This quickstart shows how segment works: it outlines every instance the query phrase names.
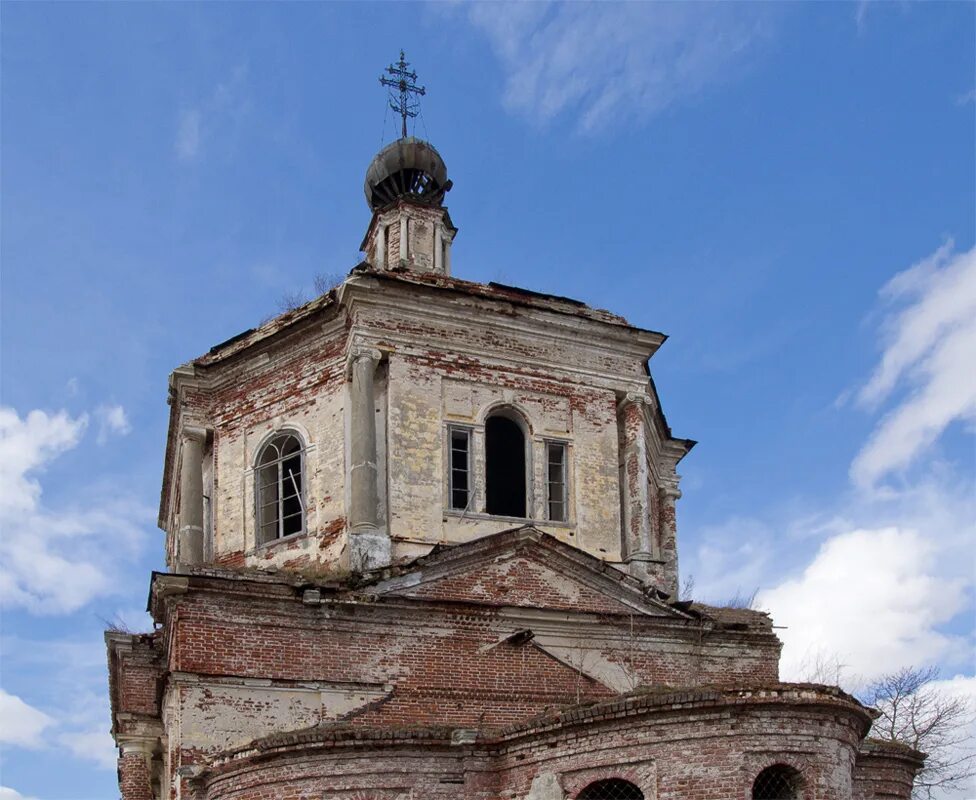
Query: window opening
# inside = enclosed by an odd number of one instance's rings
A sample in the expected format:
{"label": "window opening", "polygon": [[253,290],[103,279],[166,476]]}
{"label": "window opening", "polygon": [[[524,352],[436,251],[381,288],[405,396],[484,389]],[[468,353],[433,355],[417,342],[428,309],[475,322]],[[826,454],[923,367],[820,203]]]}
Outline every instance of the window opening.
{"label": "window opening", "polygon": [[292,434],[283,434],[275,437],[264,446],[259,459],[257,500],[258,504],[259,538],[261,543],[303,532],[305,511],[303,496],[303,448],[298,438]]}
{"label": "window opening", "polygon": [[567,459],[567,448],[565,443],[555,442],[547,442],[546,446],[547,454],[547,494],[548,520],[567,522],[567,481],[566,477]]}
{"label": "window opening", "polygon": [[644,800],[644,796],[640,789],[633,783],[620,779],[609,779],[595,782],[587,786],[578,796],[577,800]]}
{"label": "window opening", "polygon": [[753,800],[795,800],[799,797],[800,779],[799,773],[791,767],[784,765],[774,765],[763,770],[756,778],[753,785],[752,796]]}
{"label": "window opening", "polygon": [[450,468],[449,481],[450,509],[464,510],[468,508],[471,493],[470,484],[470,431],[466,429],[452,428],[450,432]]}
{"label": "window opening", "polygon": [[525,437],[519,425],[508,417],[497,415],[487,418],[485,426],[486,491],[486,510],[488,514],[526,518],[526,466]]}

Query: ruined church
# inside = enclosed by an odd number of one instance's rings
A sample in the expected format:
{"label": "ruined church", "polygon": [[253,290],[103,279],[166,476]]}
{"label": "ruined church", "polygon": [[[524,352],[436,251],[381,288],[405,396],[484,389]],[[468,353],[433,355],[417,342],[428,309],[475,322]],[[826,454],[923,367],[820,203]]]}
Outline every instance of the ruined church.
{"label": "ruined church", "polygon": [[876,800],[908,797],[922,754],[867,738],[873,712],[836,688],[779,681],[780,642],[766,613],[679,600],[675,504],[680,496],[678,465],[695,443],[671,434],[648,365],[666,336],[577,301],[499,284],[469,282],[451,248],[458,231],[444,201],[452,185],[443,159],[430,143],[405,135],[415,77],[402,57],[384,80],[402,100],[403,135],[378,153],[366,171],[365,194],[371,216],[361,247],[364,257],[341,284],[312,301],[223,343],[172,372],[159,524],[165,535],[167,571],[151,574],[148,605],[155,627],[149,634],[106,633],[113,728],[122,800]]}

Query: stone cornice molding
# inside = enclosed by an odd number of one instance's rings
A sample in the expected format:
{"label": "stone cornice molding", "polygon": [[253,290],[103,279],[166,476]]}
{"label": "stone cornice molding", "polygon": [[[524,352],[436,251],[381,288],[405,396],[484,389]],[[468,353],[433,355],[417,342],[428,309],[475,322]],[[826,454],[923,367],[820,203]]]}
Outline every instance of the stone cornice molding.
{"label": "stone cornice molding", "polygon": [[[623,323],[604,320],[560,309],[528,304],[527,308],[545,317],[534,324],[527,323],[528,317],[501,318],[490,310],[493,304],[511,304],[514,299],[507,297],[484,297],[453,288],[421,283],[406,283],[419,291],[453,291],[461,294],[471,302],[464,308],[465,314],[459,314],[457,308],[439,307],[419,298],[414,300],[384,292],[377,287],[368,287],[366,291],[353,291],[361,288],[357,285],[351,285],[344,299],[351,309],[358,304],[384,309],[393,314],[413,313],[426,319],[442,321],[456,325],[470,323],[479,310],[478,304],[485,304],[485,326],[510,332],[519,332],[541,340],[560,341],[575,347],[585,346],[595,352],[608,352],[631,356],[643,360],[658,349],[666,338],[664,334],[632,327]],[[601,329],[598,337],[590,335],[581,339],[581,334],[591,334],[594,327]]]}
{"label": "stone cornice molding", "polygon": [[[647,378],[630,375],[580,368],[564,363],[527,357],[509,358],[502,356],[497,352],[460,346],[455,343],[451,345],[451,352],[458,355],[471,357],[483,363],[503,370],[520,371],[533,370],[555,384],[568,383],[575,385],[583,384],[593,388],[618,390],[622,384],[636,388],[643,386]],[[388,348],[387,352],[394,352],[407,356],[429,356],[431,348],[430,341],[417,336],[398,332],[397,337],[396,348]]]}

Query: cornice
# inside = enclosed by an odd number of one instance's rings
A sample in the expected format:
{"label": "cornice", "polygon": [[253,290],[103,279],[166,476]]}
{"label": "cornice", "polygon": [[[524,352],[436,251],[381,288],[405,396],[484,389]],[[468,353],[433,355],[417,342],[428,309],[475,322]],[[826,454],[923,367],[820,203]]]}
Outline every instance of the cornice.
{"label": "cornice", "polygon": [[[520,324],[489,310],[493,304],[512,305],[514,300],[506,297],[485,297],[465,293],[460,290],[417,283],[398,283],[397,286],[408,286],[419,291],[451,291],[468,299],[469,303],[465,309],[477,313],[479,304],[486,306],[485,312],[492,315],[485,327],[528,334],[535,338],[563,343],[574,347],[585,346],[597,351],[631,355],[639,359],[648,359],[668,338],[663,334],[566,311],[533,304],[522,306],[546,318],[541,325]],[[470,324],[470,318],[459,319],[458,308],[441,309],[428,303],[409,300],[394,292],[385,292],[377,285],[383,282],[374,278],[371,285],[357,283],[358,278],[347,284],[343,299],[352,312],[357,304],[385,309],[400,316],[405,311],[410,311],[422,318],[439,320],[453,325]],[[580,340],[581,329],[588,329],[592,332],[600,331],[596,340]],[[613,340],[619,347],[600,346],[599,341]],[[562,335],[554,333],[554,329],[565,331]]]}
{"label": "cornice", "polygon": [[[748,709],[762,709],[774,715],[779,708],[792,710],[798,707],[836,717],[839,724],[852,725],[862,737],[870,726],[871,718],[866,708],[850,696],[830,687],[798,684],[775,684],[729,690],[694,687],[650,691],[642,690],[584,706],[577,706],[505,727],[476,730],[443,726],[388,728],[366,728],[344,724],[324,724],[305,729],[271,735],[214,756],[198,776],[210,784],[273,759],[307,758],[310,753],[330,753],[346,758],[374,753],[378,748],[410,751],[420,747],[444,756],[483,759],[489,772],[505,767],[494,759],[515,753],[534,739],[566,736],[569,729],[582,733],[591,728],[625,727],[632,733],[643,718],[655,723],[692,714],[700,727],[708,724],[702,717],[707,714],[724,716]],[[810,732],[816,736],[829,735],[819,727]]]}

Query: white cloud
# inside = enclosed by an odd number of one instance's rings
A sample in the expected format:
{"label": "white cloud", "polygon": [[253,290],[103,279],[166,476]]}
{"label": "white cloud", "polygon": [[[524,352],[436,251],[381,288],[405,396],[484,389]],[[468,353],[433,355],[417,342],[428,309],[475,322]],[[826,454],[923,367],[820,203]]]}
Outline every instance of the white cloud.
{"label": "white cloud", "polygon": [[976,676],[969,676],[960,674],[950,678],[933,681],[930,687],[941,695],[950,698],[959,698],[971,705],[976,711]]}
{"label": "white cloud", "polygon": [[33,475],[42,471],[54,458],[78,444],[88,423],[86,414],[73,419],[65,411],[52,415],[35,409],[22,418],[12,409],[0,407],[0,525],[4,531],[0,541],[0,602],[8,606],[19,606],[40,613],[69,613],[96,597],[116,592],[120,585],[118,579],[122,565],[136,556],[144,539],[143,526],[153,518],[150,510],[135,500],[114,490],[107,498],[90,493],[81,507],[46,508],[41,501],[41,485]]}
{"label": "white cloud", "polygon": [[35,798],[24,795],[10,787],[0,786],[0,800],[38,800]]}
{"label": "white cloud", "polygon": [[707,85],[725,80],[764,31],[770,9],[759,5],[652,3],[474,3],[464,7],[471,23],[486,34],[506,73],[505,106],[539,123],[546,123],[561,115],[573,115],[580,131],[593,132],[659,111],[680,98],[695,94]]}
{"label": "white cloud", "polygon": [[820,652],[835,654],[851,674],[867,679],[922,661],[932,663],[950,654],[960,644],[957,639],[938,630],[964,608],[966,597],[963,579],[941,576],[937,568],[936,547],[913,529],[884,528],[855,530],[829,538],[801,574],[759,594],[757,601],[760,607],[771,612],[777,625],[786,626],[778,632],[784,644],[781,673],[786,680],[800,679],[812,653]]}
{"label": "white cloud", "polygon": [[79,759],[93,762],[101,768],[115,769],[117,756],[109,731],[111,720],[106,685],[106,662],[105,647],[96,631],[90,628],[76,633],[74,639],[38,640],[4,637],[0,642],[4,657],[5,672],[23,679],[27,676],[43,691],[45,707],[58,710],[50,728],[45,731],[46,741],[60,752],[70,753]]}
{"label": "white cloud", "polygon": [[193,109],[183,109],[180,114],[175,144],[176,156],[182,161],[193,161],[200,152],[201,134],[201,114],[199,110]]}
{"label": "white cloud", "polygon": [[820,659],[825,666],[840,665],[848,689],[871,677],[906,665],[970,668],[974,632],[965,623],[964,613],[971,613],[973,598],[973,521],[976,517],[976,501],[970,476],[954,477],[944,465],[933,465],[928,478],[911,487],[867,493],[854,491],[828,504],[828,508],[815,515],[788,512],[775,522],[739,518],[708,530],[702,544],[682,562],[696,576],[696,597],[720,604],[738,591],[746,597],[758,585],[757,607],[770,612],[784,646],[780,672],[788,681],[808,678]]}
{"label": "white cloud", "polygon": [[46,714],[31,706],[18,697],[0,689],[0,743],[29,748],[40,748],[46,746],[43,737],[45,729],[54,724],[54,720]]}
{"label": "white cloud", "polygon": [[851,476],[857,485],[868,489],[888,475],[908,467],[956,421],[976,421],[976,370],[972,369],[976,352],[976,248],[956,254],[950,241],[928,257],[895,276],[880,291],[887,313],[881,325],[884,349],[879,365],[857,396],[861,405],[875,410],[901,387],[905,392],[885,414],[851,465]]}
{"label": "white cloud", "polygon": [[0,407],[0,518],[22,512],[33,511],[41,494],[41,487],[37,480],[26,477],[28,473],[43,469],[46,463],[77,444],[86,429],[88,421],[86,414],[73,419],[64,411],[51,415],[39,410],[30,411],[23,420],[13,409]]}
{"label": "white cloud", "polygon": [[114,770],[118,763],[118,753],[113,739],[107,727],[100,729],[66,733],[59,736],[58,741],[70,752],[75,756],[84,760],[93,761],[101,768]]}
{"label": "white cloud", "polygon": [[99,421],[99,428],[97,439],[98,445],[104,445],[112,435],[124,436],[130,433],[132,428],[124,408],[120,405],[102,405],[95,411]]}

